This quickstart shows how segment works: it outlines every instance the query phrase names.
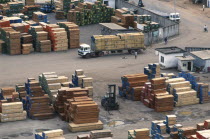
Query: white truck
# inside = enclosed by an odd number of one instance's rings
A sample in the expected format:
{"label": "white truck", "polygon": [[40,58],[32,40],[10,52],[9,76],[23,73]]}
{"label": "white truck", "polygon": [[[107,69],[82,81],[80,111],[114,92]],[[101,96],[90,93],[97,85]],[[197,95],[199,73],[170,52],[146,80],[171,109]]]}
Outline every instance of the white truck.
{"label": "white truck", "polygon": [[84,58],[97,57],[103,56],[104,54],[115,53],[122,53],[124,50],[127,51],[132,54],[133,53],[138,52],[136,53],[140,53],[141,49],[145,50],[144,41],[144,34],[142,33],[126,33],[128,34],[123,33],[125,34],[109,35],[95,35],[91,37],[91,46],[87,44],[82,44],[80,45],[80,49],[78,49],[78,55]]}

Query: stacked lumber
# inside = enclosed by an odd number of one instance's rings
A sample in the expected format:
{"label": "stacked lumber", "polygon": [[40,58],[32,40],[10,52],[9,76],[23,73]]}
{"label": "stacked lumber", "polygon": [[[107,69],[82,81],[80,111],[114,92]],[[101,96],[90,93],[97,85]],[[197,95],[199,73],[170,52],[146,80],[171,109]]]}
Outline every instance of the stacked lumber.
{"label": "stacked lumber", "polygon": [[40,5],[26,5],[28,6],[24,6],[24,8],[22,12],[23,12],[25,16],[26,15],[30,18],[28,19],[32,19],[33,15],[33,13],[39,11],[40,9]]}
{"label": "stacked lumber", "polygon": [[135,26],[135,28],[136,28],[144,32],[145,33],[147,33],[151,31],[157,31],[160,27],[159,23],[153,22],[152,23],[151,16],[149,15],[136,15],[136,17],[137,21],[134,22]]}
{"label": "stacked lumber", "polygon": [[52,103],[54,103],[57,97],[58,91],[60,89],[63,87],[73,87],[72,83],[68,81],[68,77],[64,76],[59,76],[54,72],[44,72],[46,73],[42,73],[39,77],[39,82],[40,82],[43,89],[49,96],[50,99]]}
{"label": "stacked lumber", "polygon": [[147,128],[144,128],[142,129],[129,130],[128,132],[128,139],[150,139],[150,130]]}
{"label": "stacked lumber", "polygon": [[78,69],[74,71],[76,72],[73,74],[72,75],[72,83],[77,87],[82,87],[82,79],[87,77],[86,76],[84,73],[84,70],[82,69]]}
{"label": "stacked lumber", "polygon": [[67,30],[68,44],[68,48],[72,49],[73,48],[79,48],[80,46],[79,47],[80,43],[80,31],[79,26],[72,22],[59,22],[58,24],[61,28],[65,28],[66,32]]}
{"label": "stacked lumber", "polygon": [[[174,99],[173,95],[168,94],[168,92],[165,92],[163,94],[155,95],[155,111],[160,112],[166,111],[170,111],[173,110],[174,103]],[[151,87],[153,91],[151,92],[156,93],[158,94],[160,92],[161,94],[164,90],[165,91],[166,87],[165,82],[165,78],[161,77],[162,78],[156,78],[151,80]]]}
{"label": "stacked lumber", "polygon": [[41,12],[33,12],[33,16],[32,17],[33,21],[38,22],[36,23],[40,22],[44,22],[47,23],[48,21],[47,16],[48,15]]}
{"label": "stacked lumber", "polygon": [[26,5],[35,5],[35,0],[26,0]]}
{"label": "stacked lumber", "polygon": [[48,40],[48,32],[44,31],[42,26],[35,26],[31,27],[29,31],[30,33],[33,37],[33,45],[36,51],[39,52],[50,52],[51,50],[51,42],[52,41]]}
{"label": "stacked lumber", "polygon": [[112,139],[113,135],[111,132],[111,130],[94,130],[96,131],[91,131],[90,134],[90,139],[98,139],[101,138],[99,139],[108,138]]}
{"label": "stacked lumber", "polygon": [[[91,45],[94,45],[97,52],[98,51],[102,51],[107,50],[107,51],[124,50],[125,48],[127,49],[134,49],[138,48],[139,49],[143,49],[145,48],[144,43],[144,34],[139,32],[137,33],[120,33],[116,35],[93,35],[91,38]],[[129,50],[130,54],[132,52]]]}
{"label": "stacked lumber", "polygon": [[209,89],[209,85],[207,84],[203,84],[200,86],[199,97],[201,103],[206,103],[210,102]]}
{"label": "stacked lumber", "polygon": [[36,133],[35,135],[35,139],[65,139],[65,137],[63,135],[63,130],[59,129],[54,130],[44,131],[40,133]]}
{"label": "stacked lumber", "polygon": [[26,87],[27,93],[28,94],[26,98],[26,108],[29,118],[34,119],[48,119],[53,117],[54,115],[53,110],[49,104],[50,104],[50,101],[48,95],[46,95],[39,84],[39,82],[35,80],[28,80],[28,83],[26,83]]}
{"label": "stacked lumber", "polygon": [[57,113],[58,113],[62,120],[64,120],[68,122],[70,120],[68,119],[72,119],[68,116],[69,100],[69,99],[73,99],[75,97],[84,97],[88,99],[89,100],[93,100],[87,98],[88,94],[88,90],[86,89],[81,88],[77,87],[79,88],[63,88],[58,90],[58,94],[54,104],[54,107]]}
{"label": "stacked lumber", "polygon": [[21,13],[22,10],[24,5],[23,6],[23,2],[7,2],[5,7],[3,7],[2,12],[2,14],[5,16],[9,16],[7,17],[12,16],[12,14],[19,13]]}
{"label": "stacked lumber", "polygon": [[196,135],[195,136],[196,138],[194,139],[206,139],[210,138],[210,130],[204,130],[202,131],[196,131]]}
{"label": "stacked lumber", "polygon": [[24,22],[22,23],[13,23],[9,25],[15,30],[21,33],[27,33],[30,27],[30,25]]}
{"label": "stacked lumber", "polygon": [[5,50],[4,45],[5,47],[5,42],[2,40],[0,40],[0,54],[5,52]]}
{"label": "stacked lumber", "polygon": [[1,39],[5,42],[7,43],[5,43],[6,49],[6,53],[12,55],[22,54],[21,53],[21,48],[20,37],[20,33],[16,31],[10,27],[6,27],[4,28],[0,28],[1,35]]}
{"label": "stacked lumber", "polygon": [[126,28],[133,27],[134,27],[134,15],[132,15],[128,9],[124,8],[120,9],[116,9],[115,12],[115,16],[112,16],[111,18],[111,22],[114,23],[115,23],[121,26]]}
{"label": "stacked lumber", "polygon": [[18,92],[16,92],[14,88],[8,87],[4,87],[6,88],[1,88],[0,99],[3,99],[8,101],[9,102],[19,102],[20,101],[19,97]]}
{"label": "stacked lumber", "polygon": [[191,87],[191,85],[189,81],[177,81],[179,82],[169,83],[168,88],[169,93],[172,94],[173,94],[174,89],[179,88],[187,87]]}
{"label": "stacked lumber", "polygon": [[1,21],[0,19],[0,27],[10,27],[10,21],[6,19],[2,19]]}
{"label": "stacked lumber", "polygon": [[33,39],[32,35],[31,35],[27,33],[22,33],[21,36],[22,52],[22,54],[29,54],[34,51],[33,44]]}
{"label": "stacked lumber", "polygon": [[178,129],[178,133],[180,138],[190,138],[191,135],[195,135],[196,133],[196,128],[194,127],[185,127]]}
{"label": "stacked lumber", "polygon": [[161,77],[168,77],[170,79],[177,76],[174,75],[174,73],[161,73]]}
{"label": "stacked lumber", "polygon": [[18,85],[17,83],[16,88],[16,92],[18,92],[20,100],[23,101],[21,100],[27,96],[27,94],[26,89],[24,85]]}
{"label": "stacked lumber", "polygon": [[55,16],[56,20],[64,20],[65,18],[65,16],[64,11],[57,11],[58,10],[56,10],[55,14],[56,12]]}
{"label": "stacked lumber", "polygon": [[48,33],[49,33],[49,37],[51,41],[52,45],[52,50],[55,51],[63,51],[68,50],[68,46],[67,31],[66,33],[65,29],[61,28],[60,29],[58,25],[54,25],[54,23],[52,27],[52,25],[48,26],[47,24],[46,28]]}
{"label": "stacked lumber", "polygon": [[144,67],[144,74],[148,75],[148,79],[151,79],[160,77],[160,64],[158,63],[151,63],[147,65],[149,66],[148,67]]}
{"label": "stacked lumber", "polygon": [[87,2],[84,3],[80,2],[78,4],[74,9],[70,9],[70,10],[66,12],[68,12],[67,17],[67,21],[76,23],[76,24],[81,26],[91,24],[95,24],[103,22],[109,22],[111,21],[111,17],[114,13],[114,9],[110,7],[105,5],[106,4],[102,4],[102,1],[95,1],[95,3]]}
{"label": "stacked lumber", "polygon": [[121,77],[122,82],[122,86],[120,87],[119,88],[119,92],[120,96],[136,101],[140,101],[141,97],[141,90],[142,90],[144,85],[147,81],[148,80],[148,76],[142,73],[138,74],[125,75]]}
{"label": "stacked lumber", "polygon": [[26,111],[23,111],[23,106],[22,102],[12,102],[10,103],[2,103],[0,107],[0,121],[3,122],[8,122],[12,121],[25,120],[26,118]]}
{"label": "stacked lumber", "polygon": [[93,97],[93,78],[91,77],[86,77],[88,78],[83,78],[82,81],[82,87],[88,89],[88,95],[89,97]]}

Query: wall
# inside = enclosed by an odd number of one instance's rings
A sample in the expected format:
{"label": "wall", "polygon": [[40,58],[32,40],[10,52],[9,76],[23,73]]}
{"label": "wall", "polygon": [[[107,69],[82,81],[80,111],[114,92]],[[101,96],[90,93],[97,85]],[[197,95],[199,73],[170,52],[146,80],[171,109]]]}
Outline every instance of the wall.
{"label": "wall", "polygon": [[[191,71],[193,71],[193,61],[184,61],[178,60],[178,70],[181,71],[189,71],[188,68],[188,62],[191,62]],[[183,64],[187,64],[186,65],[184,68]]]}
{"label": "wall", "polygon": [[125,7],[131,9],[138,9],[138,14],[146,14],[151,15],[152,21],[159,23],[161,25],[161,29],[158,31],[162,33],[155,37],[153,36],[153,32],[145,33],[145,44],[146,46],[155,43],[162,41],[166,37],[173,37],[177,35],[179,35],[179,24],[166,18],[159,15],[150,11],[149,10],[144,8],[138,7],[134,5],[124,1],[125,0],[116,0],[116,8],[121,8]]}
{"label": "wall", "polygon": [[[165,67],[166,68],[176,68],[178,65],[178,58],[177,60],[176,56],[183,56],[184,54],[183,53],[169,54],[166,55],[162,53],[157,54],[159,55],[159,63]],[[164,58],[164,63],[161,62],[161,56],[165,57]]]}
{"label": "wall", "polygon": [[208,67],[210,67],[210,60],[206,60],[205,63],[204,71],[206,72],[210,72],[208,70]]}

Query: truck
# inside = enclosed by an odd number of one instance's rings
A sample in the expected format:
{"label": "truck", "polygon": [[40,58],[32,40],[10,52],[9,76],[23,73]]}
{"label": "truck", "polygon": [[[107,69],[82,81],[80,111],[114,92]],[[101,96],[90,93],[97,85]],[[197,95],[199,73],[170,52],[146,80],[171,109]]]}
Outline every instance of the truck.
{"label": "truck", "polygon": [[78,55],[84,58],[97,57],[104,56],[102,55],[113,53],[121,53],[125,51],[129,52],[130,54],[134,54],[135,52],[139,53],[142,51],[140,50],[145,50],[144,41],[144,34],[139,32],[137,33],[122,33],[114,35],[95,35],[91,37],[91,46],[87,44],[82,44],[80,45],[80,49],[78,49]]}

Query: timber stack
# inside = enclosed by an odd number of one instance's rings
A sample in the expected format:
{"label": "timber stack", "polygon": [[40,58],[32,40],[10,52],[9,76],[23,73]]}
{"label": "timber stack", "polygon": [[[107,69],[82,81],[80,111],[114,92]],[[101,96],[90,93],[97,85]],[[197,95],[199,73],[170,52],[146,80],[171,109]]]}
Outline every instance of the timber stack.
{"label": "timber stack", "polygon": [[28,82],[26,84],[27,95],[26,98],[25,103],[26,101],[26,110],[28,114],[29,118],[34,119],[39,119],[37,120],[44,119],[48,119],[53,117],[54,115],[54,113],[52,107],[51,108],[50,103],[49,96],[45,94],[44,90],[42,90],[42,89],[39,82],[33,79],[32,80],[28,79]]}
{"label": "timber stack", "polygon": [[0,102],[2,103],[0,107],[0,121],[3,122],[9,122],[14,121],[25,120],[27,115],[26,116],[26,111],[23,110],[23,106],[22,102],[2,102],[4,103]]}
{"label": "timber stack", "polygon": [[58,90],[58,94],[54,104],[54,107],[57,113],[58,113],[62,120],[69,122],[67,121],[69,121],[68,112],[69,102],[68,104],[69,99],[73,99],[75,97],[79,97],[88,96],[88,91],[87,89],[77,88],[71,88],[65,87],[63,88]]}
{"label": "timber stack", "polygon": [[65,137],[63,135],[63,130],[59,129],[55,129],[57,130],[42,131],[44,132],[36,133],[35,135],[35,139],[65,139]]}
{"label": "timber stack", "polygon": [[131,100],[136,101],[140,101],[141,94],[141,90],[142,90],[145,83],[146,81],[147,83],[148,77],[148,76],[142,73],[138,74],[125,75],[121,77],[122,82],[122,86],[119,87],[119,93],[121,97],[124,97]]}
{"label": "timber stack", "polygon": [[103,129],[103,124],[99,119],[99,109],[97,103],[87,97],[76,97],[70,100],[69,101],[69,107],[68,111],[69,119],[73,122],[69,123],[69,130],[72,132],[88,131],[95,130]]}

